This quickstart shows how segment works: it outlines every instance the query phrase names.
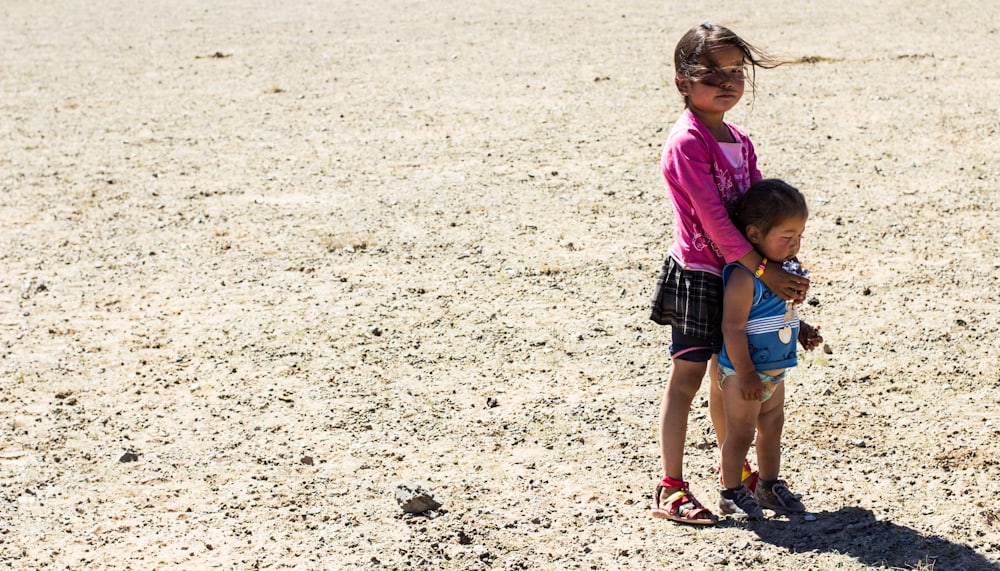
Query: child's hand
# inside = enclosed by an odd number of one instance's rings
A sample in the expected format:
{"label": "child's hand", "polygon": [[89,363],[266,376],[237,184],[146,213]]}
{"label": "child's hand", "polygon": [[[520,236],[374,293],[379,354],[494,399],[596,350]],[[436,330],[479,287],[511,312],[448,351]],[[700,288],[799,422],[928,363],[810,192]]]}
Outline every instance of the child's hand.
{"label": "child's hand", "polygon": [[740,386],[740,390],[745,400],[752,401],[761,401],[763,396],[763,384],[759,377],[755,372],[747,376],[738,376],[738,381]]}
{"label": "child's hand", "polygon": [[799,323],[799,327],[798,340],[804,349],[808,350],[812,350],[819,346],[824,341],[819,331],[819,326],[814,327],[805,322],[800,320]]}
{"label": "child's hand", "polygon": [[783,299],[787,301],[792,301],[796,304],[804,303],[810,284],[808,277],[795,275],[784,270],[777,264],[768,264],[761,278],[765,285]]}

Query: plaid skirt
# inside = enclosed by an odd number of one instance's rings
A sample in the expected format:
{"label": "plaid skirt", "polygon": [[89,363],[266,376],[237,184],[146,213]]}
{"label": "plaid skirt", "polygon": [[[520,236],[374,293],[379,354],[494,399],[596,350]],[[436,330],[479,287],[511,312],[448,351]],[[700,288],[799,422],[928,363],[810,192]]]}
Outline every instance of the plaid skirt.
{"label": "plaid skirt", "polygon": [[705,339],[710,339],[721,334],[723,290],[722,278],[709,272],[694,270],[684,270],[672,256],[668,256],[659,277],[651,307],[651,319],[658,324],[671,326],[685,335]]}

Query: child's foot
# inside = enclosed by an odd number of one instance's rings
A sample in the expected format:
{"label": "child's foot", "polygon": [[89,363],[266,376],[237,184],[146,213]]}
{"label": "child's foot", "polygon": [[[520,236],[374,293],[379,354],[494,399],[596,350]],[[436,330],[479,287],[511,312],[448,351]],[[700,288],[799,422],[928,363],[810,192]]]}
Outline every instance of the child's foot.
{"label": "child's foot", "polygon": [[[654,498],[654,507],[651,514],[655,517],[667,519],[681,523],[701,525],[714,525],[717,521],[717,517],[706,508],[690,493],[687,482],[666,477],[656,486]],[[662,497],[663,492],[668,492],[665,501]]]}
{"label": "child's foot", "polygon": [[780,479],[772,481],[759,480],[755,495],[756,499],[760,506],[777,511],[794,512],[804,512],[805,508],[798,495],[791,492],[785,481]]}
{"label": "child's foot", "polygon": [[[748,460],[745,459],[741,477],[743,485],[751,492],[755,492],[759,477],[758,471],[754,470]],[[719,473],[719,481],[720,487],[725,487],[722,480],[721,465],[718,465],[716,469]]]}
{"label": "child's foot", "polygon": [[753,519],[761,519],[764,515],[754,495],[743,484],[739,488],[733,489],[722,489],[719,504],[720,510],[725,514],[729,514],[738,518]]}

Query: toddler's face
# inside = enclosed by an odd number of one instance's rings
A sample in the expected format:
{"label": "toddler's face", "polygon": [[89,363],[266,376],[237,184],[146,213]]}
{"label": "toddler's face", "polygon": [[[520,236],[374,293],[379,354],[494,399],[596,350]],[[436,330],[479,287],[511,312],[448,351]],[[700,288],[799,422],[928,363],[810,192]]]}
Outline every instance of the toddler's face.
{"label": "toddler's face", "polygon": [[748,232],[751,242],[755,244],[762,255],[770,260],[783,261],[796,257],[800,249],[802,236],[806,225],[806,217],[793,217],[782,221],[771,228],[767,233],[762,236],[758,233]]}

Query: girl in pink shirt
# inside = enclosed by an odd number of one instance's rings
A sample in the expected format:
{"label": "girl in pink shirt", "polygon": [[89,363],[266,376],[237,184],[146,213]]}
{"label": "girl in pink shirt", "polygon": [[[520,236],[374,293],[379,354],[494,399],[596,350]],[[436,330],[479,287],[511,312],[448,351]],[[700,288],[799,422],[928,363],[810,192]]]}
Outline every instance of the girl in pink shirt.
{"label": "girl in pink shirt", "polygon": [[[752,70],[779,65],[724,26],[705,23],[689,30],[674,48],[675,84],[685,101],[685,110],[668,135],[661,163],[675,212],[674,240],[659,278],[650,316],[657,324],[670,325],[672,366],[660,413],[660,445],[664,477],[656,487],[653,515],[683,523],[714,524],[718,519],[695,498],[683,478],[683,457],[689,411],[707,369],[716,382],[719,375],[717,358],[722,346],[722,268],[729,262],[739,262],[754,272],[769,288],[783,298],[802,302],[809,285],[807,278],[790,274],[763,258],[731,222],[730,210],[752,183],[762,178],[752,142],[742,128],[724,121],[725,113],[735,107],[743,96],[747,66]],[[725,419],[717,382],[710,383],[709,407],[718,442],[725,440]],[[751,488],[754,477],[748,465],[744,473]]]}

